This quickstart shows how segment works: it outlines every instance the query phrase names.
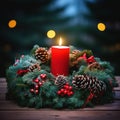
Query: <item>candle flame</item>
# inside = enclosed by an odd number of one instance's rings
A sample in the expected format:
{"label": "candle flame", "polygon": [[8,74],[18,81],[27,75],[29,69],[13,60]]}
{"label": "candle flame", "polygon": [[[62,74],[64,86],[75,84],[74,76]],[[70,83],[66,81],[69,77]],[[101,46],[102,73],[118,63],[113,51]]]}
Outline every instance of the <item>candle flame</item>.
{"label": "candle flame", "polygon": [[59,44],[61,47],[62,43],[62,38],[60,37]]}

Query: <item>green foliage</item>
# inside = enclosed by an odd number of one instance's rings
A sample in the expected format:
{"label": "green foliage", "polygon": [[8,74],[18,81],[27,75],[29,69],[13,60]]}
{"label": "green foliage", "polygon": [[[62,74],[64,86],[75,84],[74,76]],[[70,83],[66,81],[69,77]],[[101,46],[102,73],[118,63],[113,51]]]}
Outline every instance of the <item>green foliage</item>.
{"label": "green foliage", "polygon": [[[92,107],[95,105],[97,100],[97,104],[104,104],[113,101],[114,97],[113,87],[117,85],[116,81],[114,77],[114,70],[110,63],[105,61],[101,61],[99,57],[94,59],[104,68],[103,70],[95,69],[91,70],[88,68],[88,64],[81,64],[81,65],[77,71],[73,70],[66,78],[70,86],[72,86],[73,94],[74,95],[66,96],[61,96],[57,93],[60,88],[55,84],[55,79],[57,78],[53,74],[48,71],[47,67],[50,68],[49,64],[44,64],[44,65],[45,66],[40,68],[42,69],[40,70],[36,69],[32,71],[27,72],[27,73],[20,76],[17,72],[17,71],[22,69],[23,70],[28,68],[29,66],[38,62],[34,57],[29,55],[25,55],[24,57],[20,57],[19,62],[9,67],[6,72],[8,93],[7,94],[9,99],[11,99],[15,100],[18,104],[19,105],[25,107],[33,107],[38,109],[41,108],[47,108],[45,107],[59,109],[67,108],[71,109],[80,108],[88,106],[88,107]],[[92,100],[87,101],[88,97],[89,97],[90,93],[89,89],[78,89],[73,86],[72,81],[74,76],[77,75],[83,75],[86,74],[90,76],[95,77],[99,80],[104,82],[106,86],[106,91],[101,95],[97,95],[100,97],[93,97]],[[38,89],[34,87],[39,83],[34,81],[37,78],[41,80],[39,82],[43,82],[42,83]],[[84,50],[85,51],[81,51],[81,53],[85,53],[91,55],[93,55],[92,51]],[[38,92],[32,92],[31,89],[38,90]],[[46,75],[46,77],[40,78],[41,75]],[[32,48],[34,49],[37,47],[35,46]],[[42,67],[43,64],[39,63]],[[74,50],[73,48],[71,52]]]}
{"label": "green foliage", "polygon": [[35,50],[40,47],[38,46],[40,45],[34,45],[33,48],[30,53],[34,56]]}

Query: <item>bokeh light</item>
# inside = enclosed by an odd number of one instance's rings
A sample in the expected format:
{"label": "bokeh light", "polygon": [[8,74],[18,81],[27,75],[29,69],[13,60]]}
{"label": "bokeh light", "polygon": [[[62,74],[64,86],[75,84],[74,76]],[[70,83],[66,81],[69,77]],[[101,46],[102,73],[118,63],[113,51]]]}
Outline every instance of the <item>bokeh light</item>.
{"label": "bokeh light", "polygon": [[99,29],[97,30],[104,31],[106,29],[106,25],[103,23],[98,23],[97,28]]}
{"label": "bokeh light", "polygon": [[54,38],[56,34],[54,30],[49,30],[47,33],[47,37],[50,38]]}
{"label": "bokeh light", "polygon": [[9,28],[13,28],[16,27],[16,20],[10,20],[8,23]]}

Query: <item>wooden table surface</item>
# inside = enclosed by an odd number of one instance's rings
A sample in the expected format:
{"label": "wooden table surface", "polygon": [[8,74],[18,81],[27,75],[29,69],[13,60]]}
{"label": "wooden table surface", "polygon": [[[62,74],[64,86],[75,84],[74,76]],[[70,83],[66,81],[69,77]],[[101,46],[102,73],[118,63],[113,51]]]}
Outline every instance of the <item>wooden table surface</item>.
{"label": "wooden table surface", "polygon": [[47,109],[49,108],[43,109],[37,109],[24,107],[24,108],[19,106],[12,101],[6,100],[5,98],[7,90],[7,84],[5,78],[0,78],[0,120],[120,120],[120,77],[118,76],[116,76],[116,80],[118,81],[119,85],[119,87],[114,88],[115,92],[115,99],[113,103],[102,105],[96,106],[93,108],[89,108],[77,109],[71,110],[67,109],[63,110]]}

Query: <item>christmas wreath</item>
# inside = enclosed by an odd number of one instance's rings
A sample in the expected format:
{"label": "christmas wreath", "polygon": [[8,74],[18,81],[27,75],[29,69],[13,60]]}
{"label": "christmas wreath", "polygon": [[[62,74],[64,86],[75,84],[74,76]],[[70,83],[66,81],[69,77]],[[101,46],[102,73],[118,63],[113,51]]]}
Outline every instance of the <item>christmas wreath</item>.
{"label": "christmas wreath", "polygon": [[41,47],[37,45],[34,45],[29,55],[22,55],[17,59],[16,59],[14,64],[9,67],[6,72],[7,86],[8,90],[7,95],[6,93],[8,99],[11,99],[18,103],[18,105],[26,107],[43,108],[54,108],[56,109],[69,108],[71,109],[76,108],[93,107],[94,105],[101,104],[109,103],[113,101],[114,99],[114,93],[113,88],[118,85],[115,79],[114,74],[114,70],[110,63],[106,61],[103,61],[99,58],[94,56],[91,50],[79,50],[74,47],[75,46],[70,46],[70,52],[69,57],[70,55],[69,70],[70,72],[68,76],[61,75],[55,76],[50,72],[51,49],[49,48]]}

